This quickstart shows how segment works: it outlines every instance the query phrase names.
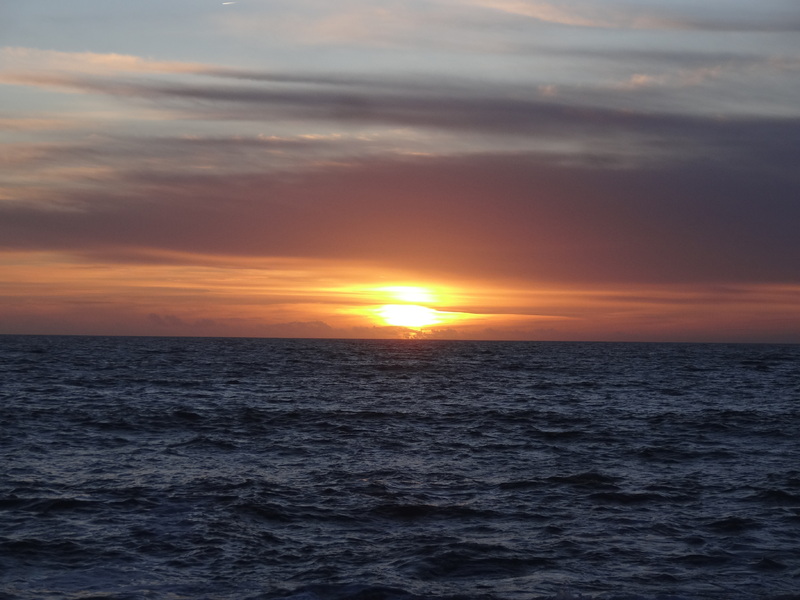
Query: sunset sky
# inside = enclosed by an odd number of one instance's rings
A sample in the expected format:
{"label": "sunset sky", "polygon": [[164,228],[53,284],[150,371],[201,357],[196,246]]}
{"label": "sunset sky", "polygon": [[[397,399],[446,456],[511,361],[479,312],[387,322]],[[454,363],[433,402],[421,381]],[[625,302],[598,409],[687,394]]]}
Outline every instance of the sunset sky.
{"label": "sunset sky", "polygon": [[800,3],[796,0],[362,0],[135,0],[29,0],[0,3],[0,333],[372,338],[421,337],[461,339],[800,342]]}

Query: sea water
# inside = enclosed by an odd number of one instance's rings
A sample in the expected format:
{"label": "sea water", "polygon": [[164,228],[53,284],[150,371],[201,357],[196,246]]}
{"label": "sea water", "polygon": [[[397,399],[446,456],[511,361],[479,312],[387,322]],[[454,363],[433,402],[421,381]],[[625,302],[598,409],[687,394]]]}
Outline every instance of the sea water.
{"label": "sea water", "polygon": [[2,336],[0,342],[0,599],[291,599],[295,600],[621,598],[742,599],[800,599],[800,345],[758,345],[221,339]]}

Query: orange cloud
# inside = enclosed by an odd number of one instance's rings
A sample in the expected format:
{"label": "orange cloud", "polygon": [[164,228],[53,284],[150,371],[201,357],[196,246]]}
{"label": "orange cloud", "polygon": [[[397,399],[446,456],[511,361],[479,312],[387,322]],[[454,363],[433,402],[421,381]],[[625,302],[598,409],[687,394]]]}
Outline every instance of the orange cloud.
{"label": "orange cloud", "polygon": [[47,71],[76,73],[92,75],[104,75],[121,73],[194,73],[205,70],[209,66],[198,63],[175,61],[158,61],[137,56],[112,53],[78,52],[68,52],[21,47],[2,47],[0,51],[0,68],[17,72]]}
{"label": "orange cloud", "polygon": [[0,118],[0,131],[22,132],[33,131],[50,131],[66,129],[74,127],[74,123],[66,119],[60,118],[34,117],[10,117],[6,118]]}

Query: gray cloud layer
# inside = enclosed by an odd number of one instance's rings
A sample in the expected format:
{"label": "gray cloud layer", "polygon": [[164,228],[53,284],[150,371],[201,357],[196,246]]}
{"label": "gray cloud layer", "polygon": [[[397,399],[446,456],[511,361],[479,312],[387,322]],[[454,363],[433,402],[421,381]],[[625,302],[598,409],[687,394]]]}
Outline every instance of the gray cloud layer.
{"label": "gray cloud layer", "polygon": [[418,159],[372,159],[342,167],[317,168],[291,177],[257,174],[183,177],[131,172],[113,186],[118,191],[70,192],[62,199],[80,210],[50,210],[12,204],[0,208],[0,240],[5,249],[60,249],[106,257],[135,256],[144,251],[172,250],[202,254],[367,258],[391,265],[419,270],[566,282],[800,282],[800,244],[795,228],[800,219],[797,182],[768,176],[764,172],[733,169],[711,160],[633,170],[555,164],[533,155],[475,155]]}
{"label": "gray cloud layer", "polygon": [[[374,79],[353,80],[302,75],[285,79],[290,85],[253,86],[183,83],[56,75],[32,75],[25,78],[27,82],[114,96],[128,100],[153,101],[162,109],[171,109],[177,117],[215,120],[249,120],[270,123],[286,119],[301,122],[327,122],[358,127],[410,127],[458,132],[524,136],[534,139],[538,136],[613,138],[628,135],[630,139],[657,140],[661,143],[687,143],[718,151],[748,148],[776,155],[789,152],[791,161],[796,159],[800,118],[786,116],[766,117],[740,115],[714,116],[636,107],[654,105],[652,95],[592,89],[568,90],[557,99],[542,97],[535,89],[513,88],[490,89],[480,84],[431,87],[427,81]],[[309,88],[306,83],[319,84]]]}

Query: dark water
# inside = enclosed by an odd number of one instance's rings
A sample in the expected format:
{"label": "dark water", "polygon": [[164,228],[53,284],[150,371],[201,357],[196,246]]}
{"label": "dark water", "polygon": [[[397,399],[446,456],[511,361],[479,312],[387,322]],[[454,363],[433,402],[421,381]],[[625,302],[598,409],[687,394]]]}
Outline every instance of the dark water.
{"label": "dark water", "polygon": [[249,599],[574,598],[800,599],[800,346],[740,345],[615,344],[29,337],[0,337],[0,599]]}

